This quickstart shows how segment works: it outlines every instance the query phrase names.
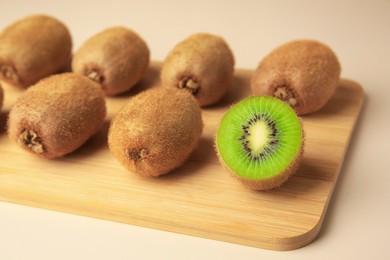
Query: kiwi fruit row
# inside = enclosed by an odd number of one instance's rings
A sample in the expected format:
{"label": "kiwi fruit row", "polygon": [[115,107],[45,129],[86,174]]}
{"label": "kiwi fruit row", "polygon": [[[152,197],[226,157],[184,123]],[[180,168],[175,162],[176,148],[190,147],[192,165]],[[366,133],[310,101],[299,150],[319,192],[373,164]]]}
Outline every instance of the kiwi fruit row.
{"label": "kiwi fruit row", "polygon": [[[8,136],[26,150],[40,157],[51,159],[61,157],[74,151],[101,128],[106,115],[105,96],[115,96],[130,90],[141,80],[149,65],[150,52],[146,43],[136,32],[124,27],[111,27],[93,36],[82,45],[72,58],[71,52],[72,44],[69,32],[61,22],[52,17],[37,14],[20,20],[5,29],[0,36],[0,79],[12,85],[28,88],[13,106],[9,114],[8,127]],[[223,116],[216,134],[215,145],[220,162],[233,176],[249,188],[257,190],[268,190],[278,187],[288,179],[299,167],[304,148],[304,130],[299,115],[309,114],[322,108],[334,94],[338,84],[341,68],[336,56],[330,48],[322,43],[310,40],[300,40],[287,43],[275,49],[261,61],[252,78],[251,85],[253,96],[234,104]],[[190,36],[177,44],[168,54],[162,65],[160,76],[161,86],[149,89],[131,98],[111,121],[108,136],[108,146],[115,158],[127,169],[140,175],[156,177],[165,174],[182,165],[198,144],[203,128],[201,108],[218,102],[226,95],[233,80],[235,59],[230,48],[223,38],[209,33],[197,33]],[[74,72],[51,75],[64,71],[69,65]],[[4,95],[0,87],[0,105]],[[35,49],[28,43],[28,39],[34,42]],[[49,53],[43,57],[41,51]],[[36,38],[37,29],[41,33]]]}
{"label": "kiwi fruit row", "polygon": [[7,27],[0,33],[0,79],[14,86],[27,88],[48,76],[71,69],[75,72],[85,75],[100,84],[105,94],[110,96],[119,94],[129,90],[139,81],[144,74],[149,64],[149,50],[144,40],[136,32],[124,27],[115,27],[109,28],[95,35],[86,41],[72,57],[72,39],[69,31],[65,25],[56,18],[46,15],[31,15],[18,20]]}
{"label": "kiwi fruit row", "polygon": [[[111,27],[91,37],[77,50],[72,59],[72,41],[69,31],[62,22],[53,17],[45,15],[32,15],[19,20],[5,28],[0,35],[0,80],[25,88],[52,74],[63,71],[69,67],[75,72],[86,76],[100,84],[105,94],[109,96],[117,95],[129,90],[137,84],[146,72],[150,58],[150,52],[146,43],[136,32],[124,27]],[[311,40],[299,40],[289,42],[275,49],[262,60],[252,78],[251,87],[253,95],[262,95],[274,96],[288,103],[298,114],[303,115],[318,111],[327,103],[337,88],[341,70],[340,64],[334,52],[325,44]],[[202,107],[217,103],[226,93],[232,81],[235,63],[233,53],[223,38],[208,33],[199,33],[192,35],[180,42],[168,53],[161,70],[161,82],[164,86],[187,90],[195,96]]]}

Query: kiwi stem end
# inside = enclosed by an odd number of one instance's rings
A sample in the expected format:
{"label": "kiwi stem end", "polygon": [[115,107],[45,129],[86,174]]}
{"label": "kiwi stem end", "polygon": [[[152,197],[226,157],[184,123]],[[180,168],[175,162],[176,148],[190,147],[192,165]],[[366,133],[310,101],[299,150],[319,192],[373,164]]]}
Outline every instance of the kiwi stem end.
{"label": "kiwi stem end", "polygon": [[148,154],[148,150],[147,150],[143,148],[141,149],[135,149],[137,150],[131,149],[132,150],[128,149],[127,151],[127,154],[130,159],[134,161],[138,161],[146,158]]}
{"label": "kiwi stem end", "polygon": [[193,79],[190,77],[184,77],[184,78],[180,80],[178,84],[178,88],[182,88],[186,89],[192,93],[193,95],[197,94],[200,88],[200,86],[197,81]]}
{"label": "kiwi stem end", "polygon": [[86,75],[87,77],[96,82],[100,84],[102,83],[104,79],[103,77],[98,71],[94,70],[91,70],[86,73]]}
{"label": "kiwi stem end", "polygon": [[0,71],[3,77],[6,79],[14,81],[17,81],[17,75],[14,68],[12,66],[4,64],[4,65],[1,66]]}
{"label": "kiwi stem end", "polygon": [[37,134],[37,133],[31,130],[25,129],[24,129],[20,135],[18,140],[19,142],[20,143],[31,150],[36,153],[41,154],[44,152],[44,147],[41,141],[41,139]]}
{"label": "kiwi stem end", "polygon": [[297,101],[295,96],[291,90],[287,87],[283,86],[284,87],[280,87],[276,88],[275,93],[274,91],[274,96],[282,100],[292,107],[294,107],[297,105]]}

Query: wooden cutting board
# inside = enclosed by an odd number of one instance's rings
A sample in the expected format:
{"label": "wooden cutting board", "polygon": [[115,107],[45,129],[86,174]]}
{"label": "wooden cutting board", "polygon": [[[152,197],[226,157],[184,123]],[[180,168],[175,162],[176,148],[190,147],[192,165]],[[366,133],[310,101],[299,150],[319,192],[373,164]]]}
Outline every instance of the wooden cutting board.
{"label": "wooden cutting board", "polygon": [[0,200],[136,225],[275,250],[290,250],[305,246],[313,240],[319,232],[346,153],[351,136],[363,102],[363,89],[355,82],[343,79],[336,94],[321,111],[303,118],[306,135],[306,144],[302,167],[281,188],[266,192],[257,192],[246,189],[227,174],[218,162],[213,146],[213,139],[222,116],[231,104],[250,94],[249,84],[253,71],[237,70],[232,88],[224,100],[217,105],[203,109],[204,131],[198,147],[189,159],[182,167],[167,175],[156,178],[144,178],[127,171],[119,165],[108,149],[106,136],[111,118],[131,96],[158,83],[160,63],[153,63],[145,78],[136,88],[126,95],[107,99],[108,117],[102,130],[82,147],[72,154],[57,160],[46,160],[37,158],[24,151],[8,139],[5,131],[7,116],[10,108],[21,91],[3,85],[5,92],[5,103],[0,116]]}

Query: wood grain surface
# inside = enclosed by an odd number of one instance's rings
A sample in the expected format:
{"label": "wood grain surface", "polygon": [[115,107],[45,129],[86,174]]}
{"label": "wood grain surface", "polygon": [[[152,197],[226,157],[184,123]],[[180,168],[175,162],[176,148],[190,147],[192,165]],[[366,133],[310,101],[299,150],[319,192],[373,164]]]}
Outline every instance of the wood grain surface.
{"label": "wood grain surface", "polygon": [[101,131],[75,152],[63,158],[55,160],[46,160],[37,158],[23,150],[6,137],[6,119],[11,106],[22,91],[3,84],[5,92],[5,103],[0,115],[0,200],[114,221],[257,247],[278,250],[291,250],[307,245],[315,238],[320,229],[347,150],[350,139],[363,102],[363,89],[355,82],[343,78],[335,95],[326,106],[319,112],[303,117],[303,121],[306,134],[306,145],[302,164],[297,173],[278,189],[266,192],[259,192],[248,190],[226,173],[218,162],[213,145],[213,139],[222,116],[231,104],[250,94],[249,82],[253,72],[237,69],[231,89],[223,101],[214,106],[203,109],[204,131],[198,147],[184,165],[170,174],[156,178],[148,178],[140,177],[122,168],[110,152],[107,145],[107,133],[111,118],[131,96],[158,83],[160,63],[153,63],[143,81],[134,89],[124,96],[107,98],[108,115],[104,126]]}

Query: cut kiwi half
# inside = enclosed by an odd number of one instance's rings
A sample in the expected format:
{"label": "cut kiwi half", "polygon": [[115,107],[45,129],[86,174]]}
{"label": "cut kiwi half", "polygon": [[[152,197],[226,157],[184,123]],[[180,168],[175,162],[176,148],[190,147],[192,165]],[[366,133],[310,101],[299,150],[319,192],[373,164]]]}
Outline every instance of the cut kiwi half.
{"label": "cut kiwi half", "polygon": [[242,100],[233,106],[226,112],[221,121],[216,137],[216,148],[220,162],[230,173],[247,187],[256,190],[268,190],[278,187],[288,179],[298,168],[302,157],[303,150],[304,136],[302,124],[300,119],[292,108],[282,101],[274,97],[266,96],[253,96]]}

